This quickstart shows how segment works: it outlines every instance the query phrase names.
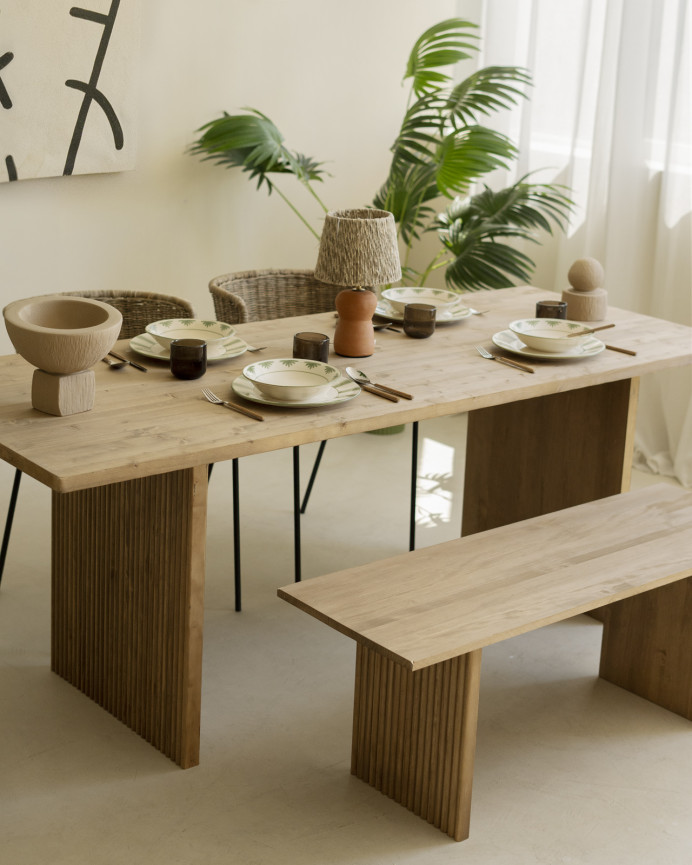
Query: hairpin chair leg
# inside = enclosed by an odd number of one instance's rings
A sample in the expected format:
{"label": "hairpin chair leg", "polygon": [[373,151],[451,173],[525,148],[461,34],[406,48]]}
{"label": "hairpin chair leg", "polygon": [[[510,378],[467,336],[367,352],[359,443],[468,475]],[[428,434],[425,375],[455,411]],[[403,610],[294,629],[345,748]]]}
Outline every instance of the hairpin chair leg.
{"label": "hairpin chair leg", "polygon": [[300,509],[300,513],[304,515],[308,501],[325,448],[327,441],[323,440],[320,444],[311,473]]}
{"label": "hairpin chair leg", "polygon": [[16,469],[12,487],[2,544],[0,551],[0,583],[2,579],[12,526],[22,473],[20,469]]}
{"label": "hairpin chair leg", "polygon": [[241,611],[241,573],[240,550],[240,531],[239,508],[239,459],[235,457],[232,461],[232,490],[233,524],[234,564],[235,611]]}
{"label": "hairpin chair leg", "polygon": [[418,421],[412,422],[412,447],[411,470],[410,509],[410,528],[409,551],[415,550],[416,511],[417,474],[418,470]]}
{"label": "hairpin chair leg", "polygon": [[294,520],[294,578],[295,582],[301,581],[301,544],[300,521],[301,510],[300,505],[300,478],[299,455],[299,446],[293,446],[293,498]]}

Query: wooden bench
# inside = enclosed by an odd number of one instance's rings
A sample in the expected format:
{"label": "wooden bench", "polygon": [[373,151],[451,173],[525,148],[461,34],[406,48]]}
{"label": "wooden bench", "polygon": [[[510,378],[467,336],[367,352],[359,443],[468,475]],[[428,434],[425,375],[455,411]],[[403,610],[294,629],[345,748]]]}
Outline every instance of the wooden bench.
{"label": "wooden bench", "polygon": [[692,494],[669,485],[657,485],[635,492],[621,494],[279,589],[279,596],[357,641],[351,772],[460,841],[468,837],[477,721],[482,647],[606,605],[599,676],[692,720]]}

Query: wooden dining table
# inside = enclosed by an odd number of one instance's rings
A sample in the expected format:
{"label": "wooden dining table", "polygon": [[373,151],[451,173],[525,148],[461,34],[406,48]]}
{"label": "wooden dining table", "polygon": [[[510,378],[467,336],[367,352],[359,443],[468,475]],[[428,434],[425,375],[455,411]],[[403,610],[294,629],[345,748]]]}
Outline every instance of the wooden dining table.
{"label": "wooden dining table", "polygon": [[390,402],[364,391],[351,400],[324,406],[288,407],[251,404],[265,419],[262,423],[205,401],[202,384],[225,398],[233,397],[232,382],[251,361],[291,356],[293,334],[301,330],[332,334],[336,318],[330,313],[237,325],[237,333],[251,345],[266,346],[261,353],[210,362],[203,380],[183,381],[172,377],[165,362],[137,355],[124,339],[116,350],[149,367],[146,374],[130,368],[116,372],[97,363],[95,407],[89,412],[59,418],[31,408],[32,367],[16,354],[0,358],[0,457],[52,489],[51,668],[185,769],[199,763],[207,484],[208,464],[409,422],[469,412],[461,535],[465,535],[617,493],[629,487],[639,377],[692,362],[692,328],[611,307],[606,342],[637,353],[627,354],[612,350],[573,359],[521,358],[535,369],[531,374],[482,358],[474,347],[479,344],[509,358],[490,341],[514,319],[533,317],[536,301],[555,297],[542,289],[525,286],[471,295],[468,301],[485,313],[438,325],[431,339],[414,339],[392,331],[378,331],[374,355],[354,361],[331,354],[329,360],[341,369],[352,362],[374,380],[411,393],[414,399]]}

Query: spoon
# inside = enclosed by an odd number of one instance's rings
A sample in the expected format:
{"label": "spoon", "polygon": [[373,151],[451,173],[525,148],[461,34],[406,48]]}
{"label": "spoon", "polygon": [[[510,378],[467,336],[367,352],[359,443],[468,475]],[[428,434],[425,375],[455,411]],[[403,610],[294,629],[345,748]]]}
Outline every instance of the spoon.
{"label": "spoon", "polygon": [[348,366],[346,370],[347,375],[355,382],[362,386],[367,386],[374,387],[405,399],[413,399],[412,395],[395,389],[388,386],[372,382],[365,373],[355,368]]}
{"label": "spoon", "polygon": [[395,332],[401,332],[399,328],[395,327],[393,322],[387,321],[388,322],[378,323],[373,322],[373,327],[375,331],[386,329],[391,330]]}
{"label": "spoon", "polygon": [[119,369],[127,365],[127,361],[113,361],[106,357],[101,360],[113,369]]}

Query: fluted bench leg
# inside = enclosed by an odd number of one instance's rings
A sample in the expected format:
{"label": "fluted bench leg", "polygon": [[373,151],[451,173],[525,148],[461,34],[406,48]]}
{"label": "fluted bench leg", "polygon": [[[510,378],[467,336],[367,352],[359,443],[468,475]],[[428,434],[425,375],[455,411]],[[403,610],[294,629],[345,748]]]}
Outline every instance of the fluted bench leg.
{"label": "fluted bench leg", "polygon": [[469,836],[472,781],[477,727],[481,656],[479,650],[413,672],[375,649],[357,644],[351,772],[460,842]]}
{"label": "fluted bench leg", "polygon": [[185,769],[199,762],[207,466],[194,468],[68,493],[53,493],[52,557],[52,669]]}

